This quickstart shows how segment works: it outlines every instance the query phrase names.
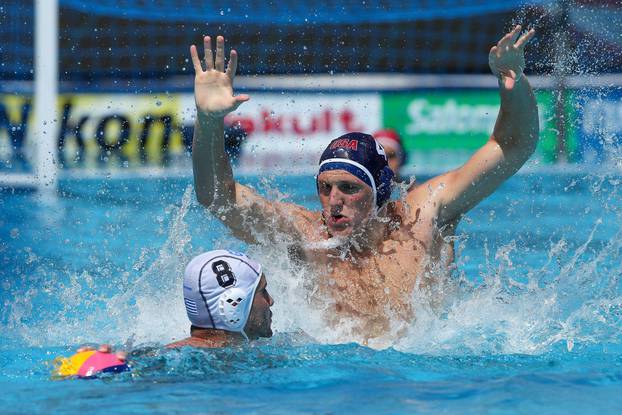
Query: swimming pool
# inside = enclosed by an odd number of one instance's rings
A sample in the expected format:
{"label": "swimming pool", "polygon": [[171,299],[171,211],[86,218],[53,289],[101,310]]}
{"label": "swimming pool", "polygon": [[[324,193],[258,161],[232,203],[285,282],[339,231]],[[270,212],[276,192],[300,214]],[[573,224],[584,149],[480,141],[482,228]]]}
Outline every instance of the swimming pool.
{"label": "swimming pool", "polygon": [[[619,294],[622,274],[621,176],[610,173],[547,171],[526,172],[514,177],[470,213],[459,228],[458,291],[438,311],[421,307],[408,335],[393,342],[390,348],[373,349],[352,343],[322,326],[296,297],[303,289],[278,245],[269,250],[251,249],[267,266],[270,275],[269,288],[275,298],[274,315],[275,337],[239,349],[162,351],[158,346],[188,334],[180,287],[183,266],[192,256],[211,247],[245,248],[195,202],[190,178],[146,179],[61,179],[58,199],[45,200],[30,191],[3,192],[0,196],[0,280],[2,295],[0,361],[1,407],[3,413],[61,412],[126,413],[425,413],[619,413],[622,409],[622,298]],[[107,342],[141,350],[131,373],[90,381],[50,381],[49,361],[85,342]],[[284,197],[309,207],[317,207],[313,177],[264,178],[242,177],[271,197]]]}

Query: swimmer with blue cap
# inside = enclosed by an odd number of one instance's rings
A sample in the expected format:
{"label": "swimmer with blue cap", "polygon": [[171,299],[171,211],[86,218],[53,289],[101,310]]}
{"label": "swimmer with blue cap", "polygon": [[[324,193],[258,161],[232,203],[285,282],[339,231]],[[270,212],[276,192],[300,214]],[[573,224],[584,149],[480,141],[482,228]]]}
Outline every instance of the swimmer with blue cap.
{"label": "swimmer with blue cap", "polygon": [[320,201],[325,208],[322,213],[322,218],[331,236],[348,236],[356,229],[366,229],[363,225],[370,219],[378,216],[382,208],[386,207],[391,195],[394,173],[389,167],[384,148],[370,135],[352,131],[331,141],[326,148],[320,158],[318,174],[316,178]]}
{"label": "swimmer with blue cap", "polygon": [[412,184],[395,200],[391,200],[393,172],[387,165],[386,150],[371,135],[351,131],[331,141],[320,157],[316,181],[321,210],[316,212],[295,204],[268,200],[250,187],[235,181],[230,161],[224,147],[224,117],[251,98],[245,94],[234,95],[233,85],[237,69],[238,54],[232,49],[227,66],[225,60],[224,38],[218,35],[214,53],[210,36],[203,37],[204,60],[200,60],[197,48],[193,45],[190,49],[195,74],[194,91],[197,112],[192,153],[195,188],[198,201],[227,226],[235,236],[247,242],[275,246],[274,241],[289,241],[287,254],[308,265],[316,274],[312,295],[330,299],[330,306],[320,307],[331,324],[347,323],[356,341],[362,337],[364,341],[389,333],[400,333],[395,326],[410,324],[413,318],[412,303],[414,290],[440,282],[452,266],[455,229],[463,215],[489,195],[524,164],[535,150],[538,140],[538,110],[533,92],[523,71],[525,67],[524,48],[535,33],[533,29],[525,31],[518,25],[491,47],[488,57],[489,66],[499,85],[500,110],[490,138],[464,165],[421,183]]}

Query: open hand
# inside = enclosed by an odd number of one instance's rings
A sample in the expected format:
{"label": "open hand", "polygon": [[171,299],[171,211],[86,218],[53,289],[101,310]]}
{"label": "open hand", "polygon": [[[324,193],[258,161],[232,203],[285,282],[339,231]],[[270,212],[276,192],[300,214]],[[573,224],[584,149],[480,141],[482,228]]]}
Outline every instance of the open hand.
{"label": "open hand", "polygon": [[[107,353],[112,354],[113,352],[112,347],[107,344],[103,344],[98,347],[97,351],[103,353]],[[123,351],[115,351],[114,354],[116,358],[123,362],[127,362],[127,353]],[[96,349],[91,346],[83,346],[77,349],[77,353],[88,351],[93,351]]]}
{"label": "open hand", "polygon": [[225,64],[224,39],[221,35],[217,37],[216,46],[216,55],[214,60],[211,44],[211,39],[208,35],[204,37],[205,71],[201,65],[196,46],[192,44],[190,51],[195,73],[194,89],[196,106],[198,111],[210,117],[223,117],[230,112],[235,110],[244,102],[251,98],[245,94],[233,96],[233,81],[237,68],[237,52],[231,49],[229,63],[225,71]]}
{"label": "open hand", "polygon": [[534,29],[529,30],[528,32],[520,36],[521,26],[517,25],[513,30],[500,39],[496,46],[492,47],[489,54],[489,65],[494,75],[498,77],[501,83],[507,90],[511,90],[523,74],[525,64],[524,51],[525,46],[535,33]]}

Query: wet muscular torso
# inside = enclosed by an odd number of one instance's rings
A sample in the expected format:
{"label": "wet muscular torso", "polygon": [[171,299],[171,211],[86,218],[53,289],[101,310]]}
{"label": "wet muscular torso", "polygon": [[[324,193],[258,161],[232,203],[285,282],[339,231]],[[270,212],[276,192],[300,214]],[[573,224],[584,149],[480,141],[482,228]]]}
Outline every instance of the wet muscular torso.
{"label": "wet muscular torso", "polygon": [[422,281],[422,276],[430,266],[440,260],[440,252],[447,244],[443,239],[435,223],[436,211],[425,206],[415,206],[413,212],[400,205],[394,205],[391,215],[391,225],[387,226],[386,234],[375,247],[359,249],[351,245],[348,250],[323,248],[317,242],[325,241],[329,236],[321,225],[320,215],[306,217],[310,225],[315,221],[315,226],[305,227],[306,233],[303,237],[301,256],[317,276],[314,300],[329,305],[325,308],[327,321],[335,326],[345,323],[352,329],[354,335],[369,339],[396,329],[413,319],[412,296],[415,289]]}

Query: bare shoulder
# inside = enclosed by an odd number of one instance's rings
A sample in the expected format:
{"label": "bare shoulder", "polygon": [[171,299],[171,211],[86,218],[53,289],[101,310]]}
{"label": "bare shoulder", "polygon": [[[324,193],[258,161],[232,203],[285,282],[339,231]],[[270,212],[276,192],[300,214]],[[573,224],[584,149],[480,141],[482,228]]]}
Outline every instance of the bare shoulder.
{"label": "bare shoulder", "polygon": [[318,219],[319,215],[297,204],[272,200],[263,197],[250,187],[236,183],[236,200],[235,209],[221,218],[234,232],[235,236],[253,244],[257,240],[256,235],[262,234],[271,237],[281,234],[286,234],[296,237],[303,233],[308,223]]}
{"label": "bare shoulder", "polygon": [[424,217],[432,219],[438,215],[442,206],[441,203],[443,192],[450,173],[439,175],[419,184],[412,185],[409,189],[404,200],[403,208],[405,219],[412,222],[420,220]]}
{"label": "bare shoulder", "polygon": [[291,225],[295,228],[298,234],[308,236],[312,234],[314,229],[317,229],[321,221],[321,213],[317,211],[312,211],[302,206],[293,203],[281,202],[276,202],[275,207],[280,215],[286,220],[290,221]]}
{"label": "bare shoulder", "polygon": [[215,341],[211,339],[205,339],[194,337],[190,337],[164,346],[169,349],[175,349],[183,347],[206,348],[213,348],[220,347],[224,346],[224,342],[220,341]]}

